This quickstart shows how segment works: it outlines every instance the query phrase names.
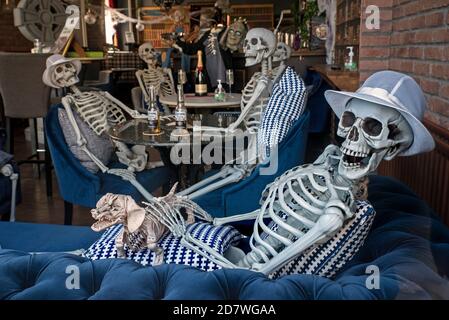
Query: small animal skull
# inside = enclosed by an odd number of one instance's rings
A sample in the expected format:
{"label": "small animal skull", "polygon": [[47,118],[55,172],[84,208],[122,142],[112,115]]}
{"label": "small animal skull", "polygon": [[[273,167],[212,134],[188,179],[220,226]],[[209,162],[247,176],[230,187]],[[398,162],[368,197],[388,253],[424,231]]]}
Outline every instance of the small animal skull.
{"label": "small animal skull", "polygon": [[351,99],[347,106],[339,121],[337,134],[345,139],[341,146],[342,156],[340,160],[338,171],[343,176],[349,179],[359,179],[375,170],[383,159],[390,160],[409,147],[413,141],[413,135],[412,130],[406,119],[397,111],[391,108],[374,103],[358,99]]}
{"label": "small animal skull", "polygon": [[271,55],[272,56],[276,48],[276,40],[275,36],[273,32],[267,29],[261,28],[252,28],[247,34],[244,43],[244,49],[246,60],[246,66],[253,66],[259,63],[264,59],[268,59]]}
{"label": "small animal skull", "polygon": [[75,66],[75,65],[70,62],[66,62],[55,66],[51,75],[53,83],[57,84],[60,88],[67,87],[74,85],[79,82],[79,79],[77,74],[77,70]]}
{"label": "small animal skull", "polygon": [[153,66],[156,65],[157,61],[157,53],[155,49],[153,47],[151,43],[147,42],[146,42],[139,47],[138,52],[140,58],[146,63]]}
{"label": "small animal skull", "polygon": [[277,45],[276,50],[273,57],[273,62],[279,62],[288,60],[291,56],[291,47],[282,42],[279,42]]}

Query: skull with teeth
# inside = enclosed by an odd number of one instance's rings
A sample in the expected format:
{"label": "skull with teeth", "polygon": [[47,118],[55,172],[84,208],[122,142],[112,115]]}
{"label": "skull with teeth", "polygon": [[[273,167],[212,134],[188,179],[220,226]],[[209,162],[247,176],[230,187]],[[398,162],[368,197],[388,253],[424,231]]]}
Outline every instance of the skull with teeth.
{"label": "skull with teeth", "polygon": [[273,62],[276,62],[285,61],[289,59],[291,55],[291,48],[286,44],[282,42],[277,43],[277,47],[273,57]]}
{"label": "skull with teeth", "polygon": [[261,28],[252,28],[247,34],[244,43],[244,49],[246,60],[246,66],[253,66],[260,63],[263,59],[267,59],[274,54],[276,47],[276,40],[275,36],[273,32],[267,29]]}
{"label": "skull with teeth", "polygon": [[338,126],[337,134],[345,139],[341,145],[342,157],[340,161],[338,170],[341,175],[349,179],[358,179],[374,171],[383,159],[390,160],[409,147],[413,141],[413,133],[406,119],[396,110],[370,102],[357,99],[351,99],[348,104],[345,111],[341,117]]}
{"label": "skull with teeth", "polygon": [[147,42],[146,42],[139,47],[138,52],[139,56],[143,61],[149,65],[155,66],[157,63],[157,53],[155,49],[153,47],[151,43]]}
{"label": "skull with teeth", "polygon": [[51,74],[52,79],[51,79],[54,84],[61,88],[65,87],[69,87],[79,82],[78,73],[77,69],[73,63],[69,62],[65,62],[54,67],[53,71]]}

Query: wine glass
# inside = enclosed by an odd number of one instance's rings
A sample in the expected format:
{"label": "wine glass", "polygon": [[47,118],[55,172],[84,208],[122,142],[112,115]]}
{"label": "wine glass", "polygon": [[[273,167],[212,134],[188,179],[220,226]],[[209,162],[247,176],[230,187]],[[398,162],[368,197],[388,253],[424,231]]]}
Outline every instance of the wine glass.
{"label": "wine glass", "polygon": [[234,73],[232,69],[227,69],[226,72],[226,83],[228,84],[229,88],[229,97],[232,98],[232,86],[234,83]]}
{"label": "wine glass", "polygon": [[183,69],[179,69],[178,72],[178,83],[184,85],[187,81],[186,73]]}

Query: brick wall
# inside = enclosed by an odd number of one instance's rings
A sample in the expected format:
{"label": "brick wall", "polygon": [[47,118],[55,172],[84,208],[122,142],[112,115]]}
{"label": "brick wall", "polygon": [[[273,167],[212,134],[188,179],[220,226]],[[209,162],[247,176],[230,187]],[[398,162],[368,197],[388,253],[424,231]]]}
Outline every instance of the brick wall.
{"label": "brick wall", "polygon": [[[443,127],[449,128],[449,0],[362,0],[362,10],[360,48],[360,71],[361,81],[365,80],[369,75],[378,70],[389,69],[406,73],[412,76],[421,86],[426,94],[428,105],[428,110],[426,118]],[[366,17],[365,9],[369,5],[377,5],[380,9],[380,30],[368,30],[365,25]]]}

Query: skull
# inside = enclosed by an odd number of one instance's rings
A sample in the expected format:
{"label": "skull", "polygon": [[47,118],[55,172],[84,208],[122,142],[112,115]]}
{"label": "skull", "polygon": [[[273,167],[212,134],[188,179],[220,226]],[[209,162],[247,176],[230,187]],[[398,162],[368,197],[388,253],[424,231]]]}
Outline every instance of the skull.
{"label": "skull", "polygon": [[244,43],[244,49],[246,60],[246,66],[253,66],[260,63],[263,59],[267,59],[272,56],[276,48],[276,40],[275,36],[273,32],[267,29],[261,28],[252,28],[247,34]]}
{"label": "skull", "polygon": [[51,73],[52,81],[53,83],[58,85],[60,88],[73,86],[74,85],[79,82],[79,79],[77,74],[77,70],[74,64],[70,62],[66,62],[61,64],[57,65],[53,68],[53,72]]}
{"label": "skull", "polygon": [[275,52],[273,56],[273,62],[282,62],[288,60],[291,56],[291,47],[286,44],[282,42],[277,43],[277,47]]}
{"label": "skull", "polygon": [[241,45],[244,38],[247,32],[247,27],[244,21],[245,20],[240,19],[236,20],[230,25],[226,34],[226,40],[225,47],[231,50],[232,51],[237,51]]}
{"label": "skull", "polygon": [[157,53],[155,49],[153,47],[151,43],[147,42],[139,46],[138,52],[139,56],[143,61],[149,65],[154,66],[156,65],[157,61]]}
{"label": "skull", "polygon": [[408,122],[399,112],[394,109],[374,103],[357,99],[352,99],[348,104],[345,111],[342,115],[338,127],[337,134],[345,139],[341,146],[342,156],[340,160],[338,170],[339,174],[349,179],[359,179],[375,170],[383,159],[390,160],[409,147],[413,141],[413,133]]}

